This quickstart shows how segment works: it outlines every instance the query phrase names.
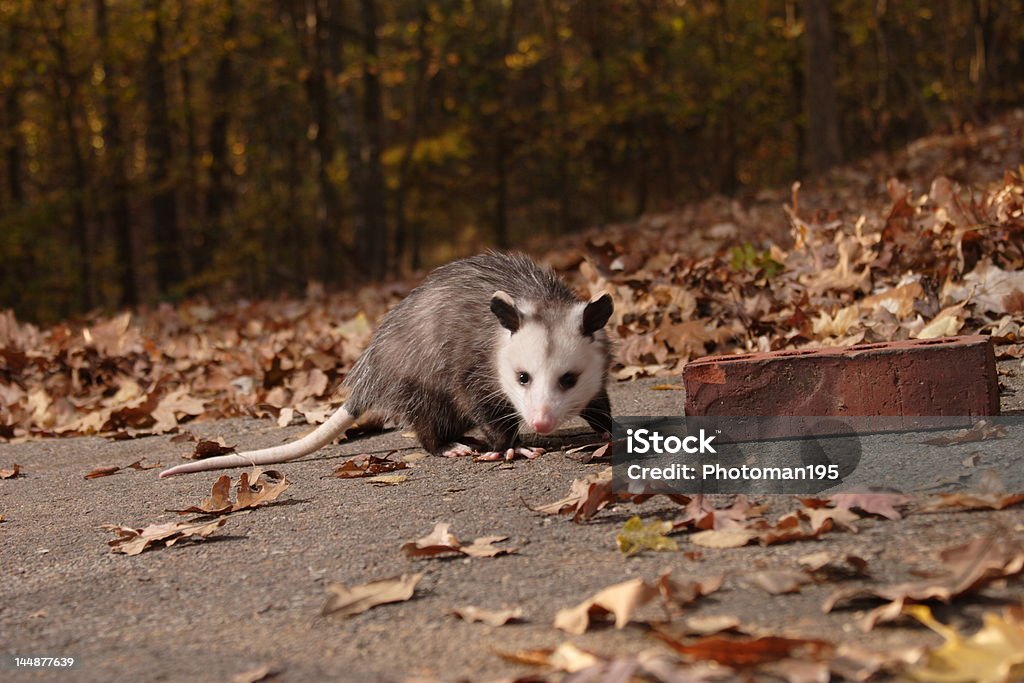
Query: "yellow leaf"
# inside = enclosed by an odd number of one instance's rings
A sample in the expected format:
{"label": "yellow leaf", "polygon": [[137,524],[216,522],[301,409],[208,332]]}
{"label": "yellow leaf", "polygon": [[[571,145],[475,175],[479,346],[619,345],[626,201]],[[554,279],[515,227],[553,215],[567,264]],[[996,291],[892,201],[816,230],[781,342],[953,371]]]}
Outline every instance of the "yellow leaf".
{"label": "yellow leaf", "polygon": [[615,537],[619,549],[625,556],[632,556],[645,550],[666,551],[674,551],[679,549],[675,540],[665,536],[673,527],[672,523],[657,520],[645,525],[639,516],[632,516],[624,525],[621,532]]}
{"label": "yellow leaf", "polygon": [[1024,608],[1018,607],[1006,610],[1002,616],[990,612],[983,615],[984,626],[968,638],[934,619],[929,608],[923,605],[911,605],[904,610],[947,639],[944,644],[928,653],[924,661],[908,672],[914,679],[931,683],[1000,683],[1019,680],[1024,676]]}

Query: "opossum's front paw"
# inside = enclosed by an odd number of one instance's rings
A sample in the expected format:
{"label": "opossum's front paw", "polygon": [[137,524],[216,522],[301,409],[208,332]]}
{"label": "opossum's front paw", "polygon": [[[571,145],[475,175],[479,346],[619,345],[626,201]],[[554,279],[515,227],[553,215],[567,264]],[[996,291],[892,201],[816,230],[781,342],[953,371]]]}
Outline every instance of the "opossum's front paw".
{"label": "opossum's front paw", "polygon": [[461,457],[473,455],[477,455],[478,451],[471,446],[457,442],[456,442],[449,445],[441,454],[445,457]]}
{"label": "opossum's front paw", "polygon": [[507,462],[514,460],[517,456],[521,456],[527,459],[535,459],[546,452],[545,448],[522,447],[515,447],[500,451],[491,451],[483,453],[474,458],[474,461],[481,461],[486,462],[503,460]]}

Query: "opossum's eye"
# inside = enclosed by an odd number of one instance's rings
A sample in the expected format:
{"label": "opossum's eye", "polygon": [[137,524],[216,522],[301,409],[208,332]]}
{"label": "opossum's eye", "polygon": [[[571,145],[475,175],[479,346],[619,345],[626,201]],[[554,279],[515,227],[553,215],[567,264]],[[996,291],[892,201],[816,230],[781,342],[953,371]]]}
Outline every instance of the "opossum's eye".
{"label": "opossum's eye", "polygon": [[559,378],[558,382],[561,389],[566,390],[572,389],[577,384],[578,378],[578,373],[569,372],[564,374]]}
{"label": "opossum's eye", "polygon": [[522,385],[527,385],[531,381],[531,377],[528,372],[520,371],[517,375],[518,382]]}

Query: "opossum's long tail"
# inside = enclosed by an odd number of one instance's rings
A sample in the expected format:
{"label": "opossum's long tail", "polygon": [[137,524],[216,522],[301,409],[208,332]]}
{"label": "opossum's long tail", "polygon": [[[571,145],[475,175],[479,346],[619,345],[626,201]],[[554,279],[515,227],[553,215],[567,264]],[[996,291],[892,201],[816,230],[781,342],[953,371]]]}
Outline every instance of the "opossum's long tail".
{"label": "opossum's long tail", "polygon": [[194,472],[246,466],[268,465],[294,460],[314,452],[341,435],[355,422],[356,418],[343,405],[325,422],[310,433],[299,440],[279,446],[203,459],[170,468],[159,473],[160,478]]}

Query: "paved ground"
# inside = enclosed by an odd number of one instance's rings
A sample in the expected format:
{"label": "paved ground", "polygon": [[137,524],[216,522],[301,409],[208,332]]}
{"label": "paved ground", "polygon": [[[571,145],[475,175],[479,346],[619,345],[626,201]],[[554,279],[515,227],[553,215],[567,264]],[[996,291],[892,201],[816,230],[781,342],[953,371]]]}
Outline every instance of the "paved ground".
{"label": "paved ground", "polygon": [[[771,596],[744,583],[751,569],[793,565],[798,557],[823,549],[865,557],[878,581],[907,579],[907,564],[935,568],[935,550],[986,532],[1024,536],[1024,510],[911,516],[899,522],[865,520],[861,534],[832,533],[819,542],[703,551],[695,560],[682,553],[655,553],[624,560],[615,547],[615,533],[633,512],[667,517],[677,508],[671,503],[654,501],[605,513],[583,526],[533,512],[526,506],[562,498],[573,479],[597,469],[558,452],[506,467],[462,459],[423,458],[401,486],[384,487],[326,476],[347,456],[396,448],[417,451],[414,440],[392,433],[329,447],[315,457],[281,467],[294,483],[277,504],[230,518],[218,538],[130,556],[110,554],[101,523],[144,525],[173,518],[165,510],[197,503],[208,495],[214,472],[157,480],[155,471],[132,471],[88,481],[82,475],[98,465],[124,465],[140,458],[174,464],[186,446],[162,437],[117,443],[92,437],[0,446],[0,466],[21,463],[27,475],[0,483],[0,635],[0,653],[42,656],[74,656],[81,663],[74,671],[41,673],[0,671],[0,680],[69,680],[224,681],[266,663],[280,672],[278,680],[399,680],[411,675],[478,680],[529,673],[531,668],[504,663],[494,651],[557,645],[567,639],[600,653],[632,653],[657,644],[641,628],[601,629],[573,639],[549,626],[557,609],[576,604],[604,586],[638,575],[652,578],[669,566],[676,576],[727,574],[725,590],[697,605],[697,615],[728,614],[761,629],[880,647],[939,642],[932,632],[909,627],[879,628],[864,636],[855,627],[858,610],[821,614],[820,605],[835,583],[807,587],[799,595]],[[318,616],[329,580],[354,584],[413,571],[427,572],[414,601],[381,607],[349,620]],[[492,559],[410,561],[399,552],[400,543],[428,534],[436,521],[450,521],[459,539],[506,533],[520,553]],[[269,422],[237,420],[195,424],[192,431],[249,447],[280,443],[306,428],[278,429]],[[617,414],[679,414],[684,400],[680,391],[652,391],[648,381],[614,386],[613,401]],[[496,629],[447,617],[447,609],[467,605],[496,608],[506,604],[522,606],[527,622]],[[938,613],[963,625],[976,624],[982,608],[1022,594],[1019,581]],[[778,515],[795,505],[790,497],[764,496]],[[1003,409],[1019,409],[1023,393],[1006,393]],[[576,443],[590,439],[581,428],[566,431]],[[985,442],[971,448],[985,454]],[[1018,388],[1019,378],[1003,378]]]}

